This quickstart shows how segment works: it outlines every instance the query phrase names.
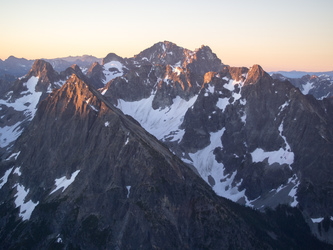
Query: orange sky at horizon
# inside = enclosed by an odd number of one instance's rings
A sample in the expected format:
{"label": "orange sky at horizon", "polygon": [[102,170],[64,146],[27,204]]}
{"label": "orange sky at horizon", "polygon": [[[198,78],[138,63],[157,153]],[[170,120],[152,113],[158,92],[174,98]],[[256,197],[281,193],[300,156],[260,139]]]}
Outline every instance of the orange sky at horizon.
{"label": "orange sky at horizon", "polygon": [[55,58],[88,54],[101,58],[112,52],[124,57],[131,57],[158,42],[166,40],[175,43],[179,46],[192,50],[204,44],[210,47],[224,63],[233,66],[244,66],[249,67],[255,64],[259,64],[267,71],[287,70],[318,71],[333,71],[333,16],[330,12],[333,8],[333,1],[327,0],[312,1],[308,0],[280,1],[272,3],[264,0],[250,1],[240,0],[236,2],[212,0],[207,4],[197,0],[189,1],[181,1],[169,0],[168,5],[150,0],[139,2],[132,0],[124,2],[97,0],[93,2],[87,0],[75,1],[59,0],[51,3],[39,0],[26,1],[20,0],[7,1],[0,4],[0,25],[1,35],[0,58],[4,60],[12,55],[19,58],[35,59],[44,58]]}

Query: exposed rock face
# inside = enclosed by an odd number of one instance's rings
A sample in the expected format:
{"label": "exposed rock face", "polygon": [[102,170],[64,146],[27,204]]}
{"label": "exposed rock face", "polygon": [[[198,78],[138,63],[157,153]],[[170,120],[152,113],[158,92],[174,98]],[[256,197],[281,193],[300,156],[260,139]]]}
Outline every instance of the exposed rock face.
{"label": "exposed rock face", "polygon": [[[16,77],[21,77],[26,75],[29,71],[35,62],[35,60],[28,60],[24,58],[17,58],[13,56],[9,56],[6,60],[0,62],[0,77],[6,74],[14,75]],[[98,58],[92,56],[84,55],[85,56],[69,57],[60,58],[52,59],[42,59],[51,64],[54,70],[61,72],[65,70],[74,64],[77,64],[79,67],[88,69],[91,65],[95,62],[101,63],[102,60]]]}
{"label": "exposed rock face", "polygon": [[[238,248],[243,249],[281,249],[300,246],[300,241],[294,241],[272,222],[253,211],[216,196],[202,180],[163,145],[129,118],[125,116],[95,90],[73,74],[60,89],[54,92],[40,104],[37,113],[29,127],[18,140],[15,147],[15,156],[2,163],[2,169],[8,169],[5,180],[1,184],[0,194],[1,228],[0,237],[3,247],[8,248],[28,247],[33,248],[120,248],[124,249],[141,248],[147,249],[156,248],[197,249],[205,248],[216,249]],[[311,244],[318,243],[310,237],[305,237],[305,242]]]}

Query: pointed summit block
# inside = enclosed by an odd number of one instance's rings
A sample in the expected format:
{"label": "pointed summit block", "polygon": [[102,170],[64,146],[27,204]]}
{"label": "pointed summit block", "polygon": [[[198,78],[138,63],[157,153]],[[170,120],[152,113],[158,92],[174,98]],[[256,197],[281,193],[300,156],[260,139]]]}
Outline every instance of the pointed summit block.
{"label": "pointed summit block", "polygon": [[247,85],[256,84],[260,79],[265,78],[271,78],[268,73],[266,73],[260,65],[255,64],[249,69],[246,81],[245,81],[244,85]]}
{"label": "pointed summit block", "polygon": [[53,68],[51,64],[43,60],[39,59],[35,61],[31,69],[28,74],[28,77],[34,76],[38,77],[41,81],[45,81],[54,82],[59,80],[59,76],[58,74]]}

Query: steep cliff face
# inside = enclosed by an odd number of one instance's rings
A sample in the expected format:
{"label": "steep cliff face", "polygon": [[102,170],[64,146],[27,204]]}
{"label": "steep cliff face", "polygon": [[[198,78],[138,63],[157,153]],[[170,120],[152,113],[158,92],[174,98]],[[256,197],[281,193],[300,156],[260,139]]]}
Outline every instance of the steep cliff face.
{"label": "steep cliff face", "polygon": [[125,116],[92,87],[73,74],[60,89],[54,92],[40,104],[34,119],[16,143],[14,155],[1,163],[1,169],[6,169],[1,185],[0,222],[1,226],[0,239],[4,248],[51,248],[55,247],[70,248],[163,248],[190,249],[197,248],[224,249],[228,248],[269,249],[283,248],[298,245],[275,224],[265,219],[259,213],[232,203],[215,195],[206,183],[159,142],[130,118]]}

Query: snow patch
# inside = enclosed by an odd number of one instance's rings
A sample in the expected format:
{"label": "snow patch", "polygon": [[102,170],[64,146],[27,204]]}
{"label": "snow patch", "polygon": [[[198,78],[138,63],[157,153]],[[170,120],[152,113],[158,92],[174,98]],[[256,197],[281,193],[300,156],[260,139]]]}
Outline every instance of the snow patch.
{"label": "snow patch", "polygon": [[312,222],[315,223],[321,223],[324,219],[324,217],[320,217],[322,218],[311,218]]}
{"label": "snow patch", "polygon": [[17,122],[17,123],[11,126],[8,126],[0,127],[0,144],[2,148],[6,147],[20,136],[22,132],[22,128],[20,128],[20,126],[22,122]]}
{"label": "snow patch", "polygon": [[214,85],[208,85],[207,92],[208,90],[208,92],[213,94],[215,90],[215,89]]}
{"label": "snow patch", "polygon": [[20,152],[20,151],[16,153],[12,153],[10,156],[5,159],[6,161],[14,157],[16,161],[18,156],[19,156]]}
{"label": "snow patch", "polygon": [[255,149],[251,154],[253,163],[254,162],[261,162],[265,160],[266,159],[268,159],[269,166],[270,165],[274,164],[272,163],[277,163],[281,165],[284,164],[288,164],[290,169],[291,169],[290,165],[293,164],[294,160],[294,154],[291,150],[290,146],[287,142],[285,137],[282,135],[283,129],[283,121],[279,127],[280,136],[283,138],[286,145],[286,149],[280,148],[279,150],[266,152],[263,149],[259,148]]}
{"label": "snow patch", "polygon": [[[123,64],[117,61],[112,61],[103,65],[104,69],[103,73],[106,79],[104,80],[103,78],[103,83],[105,84],[110,81],[114,79],[123,75]],[[114,68],[114,71],[111,71],[113,70]],[[111,68],[112,70],[110,71]]]}
{"label": "snow patch", "polygon": [[109,127],[110,125],[110,123],[108,121],[104,123],[105,127]]}
{"label": "snow patch", "polygon": [[108,89],[107,88],[105,89],[101,92],[102,95],[106,95],[104,94],[106,93]]}
{"label": "snow patch", "polygon": [[20,207],[20,211],[19,216],[24,220],[29,220],[33,211],[35,208],[39,203],[40,202],[35,203],[30,200],[26,202],[25,203],[25,199],[29,192],[29,190],[28,188],[26,192],[24,185],[17,184],[13,187],[15,188],[16,187],[17,188],[17,192],[15,196],[14,197],[16,198],[15,201],[16,208]]}
{"label": "snow patch", "polygon": [[307,95],[309,92],[313,87],[313,83],[309,82],[305,83],[307,84],[302,85],[302,93],[305,95]]}
{"label": "snow patch", "polygon": [[56,242],[58,243],[62,243],[63,241],[61,237],[60,238],[60,234],[58,234],[57,237]]}
{"label": "snow patch", "polygon": [[20,167],[17,168],[16,167],[13,173],[14,174],[18,174],[16,175],[21,176],[22,172],[21,174]]}
{"label": "snow patch", "polygon": [[152,95],[148,98],[133,102],[127,102],[119,98],[117,107],[124,113],[131,116],[138,121],[145,130],[154,135],[157,139],[162,140],[168,139],[169,140],[176,141],[181,139],[184,132],[178,128],[181,125],[185,115],[186,111],[193,105],[197,98],[197,95],[188,101],[183,99],[178,96],[173,99],[173,104],[169,107],[162,109],[158,109],[154,110],[152,107],[152,102],[154,98],[154,95]]}
{"label": "snow patch", "polygon": [[288,195],[289,196],[293,198],[293,202],[289,205],[292,207],[296,207],[298,204],[297,197],[296,193],[297,195],[297,190],[300,183],[298,179],[297,178],[297,177],[293,179],[293,177],[288,180],[288,183],[292,183],[296,185],[290,190],[290,191]]}
{"label": "snow patch", "polygon": [[18,111],[24,111],[24,112],[26,116],[30,115],[32,119],[36,111],[36,107],[42,94],[42,92],[36,92],[35,89],[39,79],[40,78],[32,76],[25,84],[24,82],[24,86],[26,86],[28,90],[20,93],[24,95],[22,97],[17,99],[13,102],[7,102],[3,100],[0,100],[0,104],[7,105],[5,106],[12,107]]}
{"label": "snow patch", "polygon": [[129,198],[131,186],[126,186],[127,190],[127,198]]}
{"label": "snow patch", "polygon": [[4,175],[0,180],[0,189],[7,183],[8,177],[11,172],[13,168],[11,168],[7,170]]}
{"label": "snow patch", "polygon": [[226,107],[229,103],[229,98],[219,98],[216,104],[217,107],[223,111],[221,112],[224,112]]}
{"label": "snow patch", "polygon": [[66,176],[60,178],[55,180],[55,183],[56,187],[50,194],[50,195],[60,189],[63,188],[62,192],[64,192],[67,188],[67,187],[73,183],[76,177],[80,171],[79,169],[71,174],[71,178],[69,179],[66,178]]}

